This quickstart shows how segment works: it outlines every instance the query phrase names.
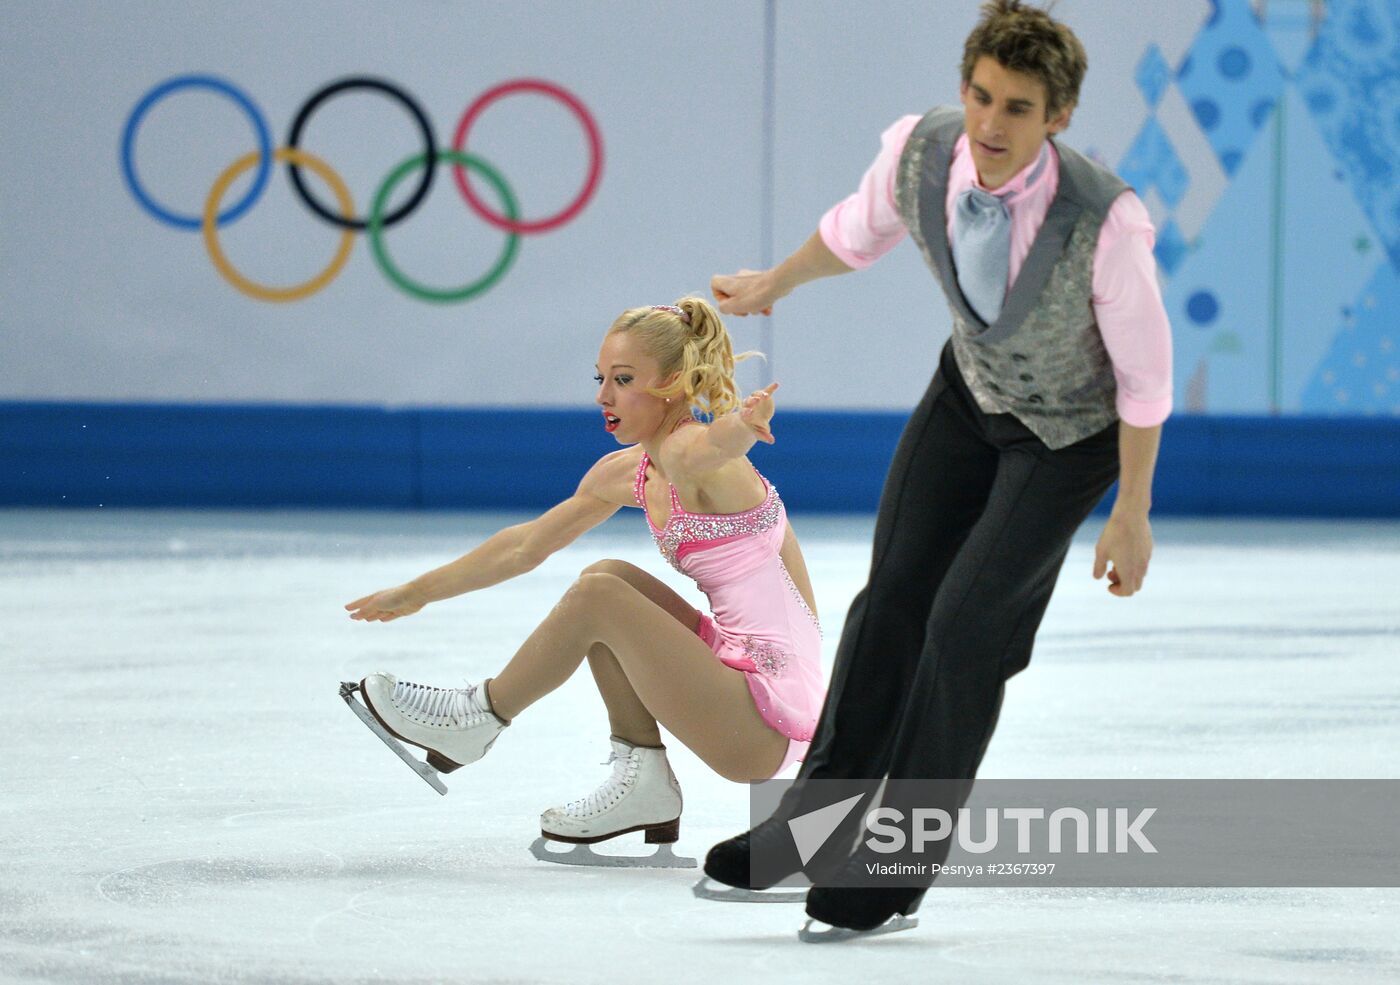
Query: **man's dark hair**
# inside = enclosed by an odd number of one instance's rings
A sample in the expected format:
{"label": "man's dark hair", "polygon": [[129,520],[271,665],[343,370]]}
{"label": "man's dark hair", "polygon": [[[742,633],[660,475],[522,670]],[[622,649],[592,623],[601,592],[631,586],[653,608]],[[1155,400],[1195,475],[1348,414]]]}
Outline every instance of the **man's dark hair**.
{"label": "man's dark hair", "polygon": [[963,84],[970,83],[974,67],[980,57],[989,56],[1009,70],[1031,76],[1042,82],[1046,91],[1046,119],[1076,105],[1080,87],[1087,69],[1087,58],[1083,45],[1068,27],[1052,18],[1046,10],[1015,0],[990,0],[982,5],[982,18],[966,40],[961,69]]}

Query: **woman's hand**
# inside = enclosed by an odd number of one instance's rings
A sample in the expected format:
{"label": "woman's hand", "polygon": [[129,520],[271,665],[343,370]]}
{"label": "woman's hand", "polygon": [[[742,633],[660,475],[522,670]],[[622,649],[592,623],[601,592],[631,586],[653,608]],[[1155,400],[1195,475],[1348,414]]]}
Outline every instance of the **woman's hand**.
{"label": "woman's hand", "polygon": [[745,399],[740,410],[740,418],[755,434],[758,440],[771,444],[776,443],[769,426],[775,410],[772,395],[780,385],[775,382],[761,390],[755,391]]}
{"label": "woman's hand", "polygon": [[386,622],[405,616],[411,615],[421,610],[428,600],[409,583],[397,587],[376,592],[345,605],[353,620]]}

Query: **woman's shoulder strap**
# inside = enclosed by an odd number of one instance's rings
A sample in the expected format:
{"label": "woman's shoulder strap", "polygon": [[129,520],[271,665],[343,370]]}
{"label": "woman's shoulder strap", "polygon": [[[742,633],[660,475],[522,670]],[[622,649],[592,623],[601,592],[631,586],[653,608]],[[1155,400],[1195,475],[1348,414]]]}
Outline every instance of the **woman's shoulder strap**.
{"label": "woman's shoulder strap", "polygon": [[646,505],[644,495],[644,488],[646,477],[646,471],[650,461],[649,456],[643,451],[634,480],[634,495],[638,505],[645,511]]}

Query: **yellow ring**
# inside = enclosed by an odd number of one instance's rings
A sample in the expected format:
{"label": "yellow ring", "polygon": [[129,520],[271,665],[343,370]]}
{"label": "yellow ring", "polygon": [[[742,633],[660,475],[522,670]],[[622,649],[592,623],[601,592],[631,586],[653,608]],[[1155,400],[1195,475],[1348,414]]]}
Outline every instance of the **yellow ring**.
{"label": "yellow ring", "polygon": [[[344,230],[336,253],[329,265],[317,276],[301,284],[283,288],[264,286],[249,280],[234,268],[222,251],[217,234],[218,211],[222,198],[237,177],[257,164],[261,155],[255,151],[235,161],[215,182],[205,203],[202,226],[203,238],[214,267],[230,283],[241,292],[255,299],[272,302],[288,302],[300,300],[318,292],[336,277],[349,259],[354,240],[354,229]],[[275,151],[274,158],[277,162],[291,163],[310,169],[330,186],[343,215],[354,215],[354,210],[350,192],[341,178],[322,160],[299,149],[284,147]]]}

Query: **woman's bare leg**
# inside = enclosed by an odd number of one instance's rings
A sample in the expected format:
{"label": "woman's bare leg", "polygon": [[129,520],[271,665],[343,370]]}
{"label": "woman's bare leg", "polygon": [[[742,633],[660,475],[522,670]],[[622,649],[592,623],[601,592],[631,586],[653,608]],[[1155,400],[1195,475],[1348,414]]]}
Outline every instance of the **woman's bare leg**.
{"label": "woman's bare leg", "polygon": [[[588,650],[587,657],[591,671],[608,713],[612,734],[635,745],[656,747],[662,742],[656,721],[637,695],[611,650],[603,643],[596,643]],[[690,632],[695,632],[701,614],[666,584],[637,566],[618,560],[602,560],[586,567],[582,574],[605,573],[620,577],[665,611]],[[488,689],[494,696],[499,686],[493,680]]]}
{"label": "woman's bare leg", "polygon": [[[612,734],[636,745],[657,747],[661,739],[656,720],[641,701],[611,650],[604,644],[596,642],[587,655],[590,669],[608,712]],[[689,632],[695,633],[701,613],[663,582],[637,566],[619,560],[603,560],[588,566],[583,573],[606,573],[618,576],[670,615]]]}
{"label": "woman's bare leg", "polygon": [[659,743],[658,721],[723,776],[742,782],[771,777],[785,755],[788,740],[765,724],[755,708],[743,673],[723,665],[694,631],[695,610],[672,593],[673,600],[657,590],[665,585],[635,587],[632,579],[595,566],[580,577],[489,686],[489,695],[497,715],[508,720],[568,679],[587,655],[604,697],[615,732],[630,741],[645,738]]}

